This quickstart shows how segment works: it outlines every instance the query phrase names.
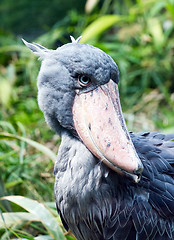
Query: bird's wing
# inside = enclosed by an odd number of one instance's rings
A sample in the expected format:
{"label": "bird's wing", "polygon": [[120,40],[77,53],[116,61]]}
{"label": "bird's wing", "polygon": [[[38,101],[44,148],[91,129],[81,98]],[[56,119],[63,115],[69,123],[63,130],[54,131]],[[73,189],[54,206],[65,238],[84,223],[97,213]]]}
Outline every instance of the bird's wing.
{"label": "bird's wing", "polygon": [[[147,132],[145,133],[139,133],[135,134],[131,133],[132,140],[139,156],[143,163],[144,167],[142,178],[137,187],[146,191],[147,195],[147,202],[140,201],[137,198],[137,206],[139,207],[134,209],[138,212],[132,217],[138,219],[138,216],[141,211],[136,210],[140,207],[139,202],[142,202],[141,207],[143,207],[145,212],[149,211],[149,217],[151,224],[157,225],[157,232],[161,235],[166,232],[167,234],[172,240],[174,236],[174,140],[174,134],[169,134],[167,135],[156,132],[151,133]],[[135,225],[140,225],[140,222],[136,221]],[[142,219],[141,215],[139,219]]]}
{"label": "bird's wing", "polygon": [[[73,226],[69,226],[73,231],[76,236],[80,239],[103,239],[112,240],[116,239],[129,240],[133,239],[142,240],[152,239],[159,240],[164,240],[174,239],[174,143],[170,140],[174,138],[174,135],[162,135],[158,133],[145,133],[133,134],[132,132],[131,137],[138,154],[144,165],[143,175],[141,180],[137,185],[125,179],[132,186],[126,190],[128,191],[135,188],[134,197],[133,201],[126,198],[129,194],[125,196],[120,196],[120,199],[116,199],[115,196],[110,196],[110,198],[104,197],[105,201],[100,204],[100,197],[95,203],[91,202],[87,216],[76,216]],[[66,222],[66,215],[58,209],[60,216],[65,227],[68,231],[68,226]],[[108,178],[107,186],[112,186],[113,179]],[[120,178],[120,181],[124,181],[124,178]],[[85,230],[87,226],[90,231]],[[100,205],[100,209],[96,207]],[[115,177],[114,173],[111,174]]]}
{"label": "bird's wing", "polygon": [[161,216],[165,218],[174,217],[174,140],[174,134],[169,134],[167,135],[156,132],[150,133],[140,133],[135,135],[132,139],[138,154],[142,161],[144,166],[144,169],[142,179],[140,182],[141,186],[145,187],[149,193],[149,201],[154,208]]}
{"label": "bird's wing", "polygon": [[59,208],[58,207],[57,202],[56,205],[57,211],[61,219],[63,225],[67,232],[69,229],[69,228],[64,218],[63,217],[63,216]]}

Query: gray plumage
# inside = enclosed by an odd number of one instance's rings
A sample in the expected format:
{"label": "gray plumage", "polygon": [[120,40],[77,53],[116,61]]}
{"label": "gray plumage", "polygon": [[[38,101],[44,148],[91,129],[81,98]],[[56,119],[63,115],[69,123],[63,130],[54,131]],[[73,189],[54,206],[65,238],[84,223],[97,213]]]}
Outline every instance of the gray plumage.
{"label": "gray plumage", "polygon": [[[73,40],[73,43],[67,44],[55,50],[48,50],[37,44],[25,43],[32,51],[42,59],[42,64],[38,79],[38,100],[40,109],[43,111],[45,118],[50,127],[60,134],[62,139],[57,158],[54,170],[55,178],[55,195],[58,212],[66,229],[70,228],[75,235],[80,240],[135,240],[164,240],[174,239],[174,141],[174,134],[166,135],[155,132],[151,133],[129,133],[138,155],[142,162],[144,167],[143,173],[139,183],[134,183],[125,177],[118,174],[97,159],[86,147],[80,140],[73,123],[72,108],[74,99],[77,92],[86,92],[106,83],[111,79],[118,84],[118,69],[112,58],[102,51],[92,46],[79,43]],[[77,81],[79,75],[84,74],[92,78],[92,83],[89,87],[85,88],[80,87]]]}
{"label": "gray plumage", "polygon": [[53,129],[59,134],[61,134],[60,128],[64,127],[68,129],[73,129],[72,114],[72,108],[73,100],[76,94],[75,90],[84,91],[84,89],[80,88],[77,83],[77,76],[84,73],[91,77],[94,83],[89,87],[88,91],[93,89],[97,86],[109,81],[111,77],[115,82],[118,82],[118,67],[109,55],[98,49],[92,46],[78,43],[70,43],[63,46],[54,51],[46,49],[41,46],[37,44],[30,44],[25,41],[26,45],[38,56],[42,59],[42,63],[40,71],[38,77],[37,81],[38,91],[38,101],[40,109],[43,111],[46,120],[48,124]]}

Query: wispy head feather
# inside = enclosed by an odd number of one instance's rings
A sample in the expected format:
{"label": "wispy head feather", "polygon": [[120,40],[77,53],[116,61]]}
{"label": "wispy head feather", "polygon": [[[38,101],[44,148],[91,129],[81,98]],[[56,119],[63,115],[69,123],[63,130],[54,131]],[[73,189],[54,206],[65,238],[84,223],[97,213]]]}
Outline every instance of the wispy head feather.
{"label": "wispy head feather", "polygon": [[23,39],[22,40],[27,47],[37,56],[41,59],[43,60],[47,55],[50,50],[48,50],[48,49],[44,47],[39,44],[35,43],[30,43]]}
{"label": "wispy head feather", "polygon": [[81,36],[76,39],[72,36],[70,36],[72,43],[78,43],[82,37],[83,36]]}

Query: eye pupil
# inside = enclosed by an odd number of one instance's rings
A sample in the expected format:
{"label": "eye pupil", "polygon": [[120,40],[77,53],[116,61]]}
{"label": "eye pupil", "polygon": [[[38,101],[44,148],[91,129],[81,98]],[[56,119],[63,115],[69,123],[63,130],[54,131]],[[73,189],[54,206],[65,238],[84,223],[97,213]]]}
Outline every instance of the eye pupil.
{"label": "eye pupil", "polygon": [[80,79],[81,82],[84,83],[88,83],[89,79],[87,76],[81,76]]}
{"label": "eye pupil", "polygon": [[87,86],[91,81],[91,80],[88,76],[84,75],[80,75],[78,81],[79,79],[79,84],[82,86]]}

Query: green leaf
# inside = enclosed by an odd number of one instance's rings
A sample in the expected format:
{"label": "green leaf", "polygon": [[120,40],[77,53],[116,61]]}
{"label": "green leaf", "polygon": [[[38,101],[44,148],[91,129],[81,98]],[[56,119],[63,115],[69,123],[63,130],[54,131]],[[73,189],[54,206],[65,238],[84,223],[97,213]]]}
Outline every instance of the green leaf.
{"label": "green leaf", "polygon": [[85,43],[89,41],[90,39],[94,38],[99,35],[101,34],[115,24],[121,21],[128,21],[129,18],[125,16],[115,15],[106,15],[99,18],[92,23],[86,28],[82,34],[82,38],[80,42]]}
{"label": "green leaf", "polygon": [[157,2],[153,5],[152,6],[152,7],[150,11],[150,16],[153,17],[159,13],[160,13],[160,12],[164,7],[165,9],[166,2],[164,1],[155,1]]}
{"label": "green leaf", "polygon": [[[34,238],[32,239],[37,240],[53,240],[53,238],[48,235],[40,235]],[[11,239],[12,240],[18,240],[19,238],[17,238],[13,239],[15,238]],[[26,238],[21,238],[19,239],[22,240],[26,240]]]}
{"label": "green leaf", "polygon": [[28,51],[25,46],[17,45],[9,45],[5,46],[1,46],[0,49],[0,53],[4,53],[17,51],[22,52],[23,51],[24,52]]}
{"label": "green leaf", "polygon": [[54,238],[52,238],[48,235],[40,235],[34,238],[36,240],[52,240]]}
{"label": "green leaf", "polygon": [[148,25],[149,31],[151,34],[153,38],[154,42],[154,44],[155,44],[157,48],[159,48],[163,45],[164,41],[164,36],[162,28],[160,21],[156,18],[151,18],[149,19],[148,20]]}
{"label": "green leaf", "polygon": [[0,121],[0,127],[4,130],[2,131],[7,131],[12,133],[15,134],[16,132],[16,131],[12,124],[6,121]]}
{"label": "green leaf", "polygon": [[52,238],[56,240],[64,240],[67,238],[65,238],[61,229],[56,219],[46,207],[41,203],[35,200],[32,200],[28,198],[21,196],[7,196],[0,199],[5,199],[17,204],[26,210],[30,213],[43,224]]}
{"label": "green leaf", "polygon": [[99,1],[100,0],[87,0],[86,2],[85,9],[86,13],[90,13],[92,11]]}
{"label": "green leaf", "polygon": [[9,182],[5,184],[5,188],[7,189],[15,186],[24,182],[23,181],[22,179],[17,179],[19,180]]}
{"label": "green leaf", "polygon": [[0,219],[0,229],[6,228],[11,226],[15,224],[19,224],[25,221],[39,221],[40,219],[35,215],[31,213],[23,212],[18,212],[12,213],[14,212],[9,212],[7,213],[2,213],[3,219],[1,216]]}
{"label": "green leaf", "polygon": [[29,144],[46,155],[54,162],[56,161],[56,156],[50,149],[39,143],[30,139],[24,137],[18,136],[12,134],[1,132],[0,135],[0,139],[17,139],[25,142]]}
{"label": "green leaf", "polygon": [[0,160],[1,160],[10,156],[14,155],[16,151],[12,150],[14,151],[11,151],[7,153],[0,155]]}
{"label": "green leaf", "polygon": [[8,105],[10,99],[12,88],[11,84],[10,83],[7,79],[2,79],[1,77],[0,86],[0,102],[6,106]]}

